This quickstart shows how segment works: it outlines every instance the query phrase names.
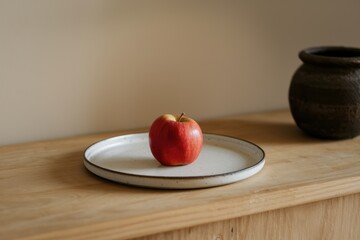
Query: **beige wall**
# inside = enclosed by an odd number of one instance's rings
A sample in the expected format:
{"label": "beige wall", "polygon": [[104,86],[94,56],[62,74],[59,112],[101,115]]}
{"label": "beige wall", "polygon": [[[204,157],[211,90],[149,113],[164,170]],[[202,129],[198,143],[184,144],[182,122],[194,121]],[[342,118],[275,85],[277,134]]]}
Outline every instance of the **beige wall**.
{"label": "beige wall", "polygon": [[316,45],[347,45],[360,47],[360,0],[289,1],[285,0],[271,1],[119,1],[94,1],[0,0],[0,145],[72,136],[81,134],[149,126],[154,118],[165,112],[184,112],[198,120],[241,113],[284,108],[288,107],[287,96],[291,76],[300,63],[297,54],[300,49]]}

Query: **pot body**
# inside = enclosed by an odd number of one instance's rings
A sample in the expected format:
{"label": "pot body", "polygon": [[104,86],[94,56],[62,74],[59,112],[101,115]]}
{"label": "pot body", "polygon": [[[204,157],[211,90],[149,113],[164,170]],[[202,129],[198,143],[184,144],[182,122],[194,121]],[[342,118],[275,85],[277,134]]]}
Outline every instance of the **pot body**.
{"label": "pot body", "polygon": [[303,63],[296,71],[291,81],[289,92],[289,102],[292,115],[298,127],[311,136],[327,139],[341,139],[352,138],[360,134],[360,49],[343,47],[317,47],[303,50],[298,54]]}

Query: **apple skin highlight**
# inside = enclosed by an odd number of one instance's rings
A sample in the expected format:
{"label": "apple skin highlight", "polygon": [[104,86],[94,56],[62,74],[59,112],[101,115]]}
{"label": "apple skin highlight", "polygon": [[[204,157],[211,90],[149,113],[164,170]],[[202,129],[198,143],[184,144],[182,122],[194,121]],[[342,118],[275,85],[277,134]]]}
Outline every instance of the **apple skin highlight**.
{"label": "apple skin highlight", "polygon": [[151,125],[149,133],[149,145],[154,158],[164,165],[169,166],[177,166],[190,164],[196,160],[201,151],[203,143],[203,136],[202,131],[198,123],[194,120],[183,115],[165,114],[156,119]]}

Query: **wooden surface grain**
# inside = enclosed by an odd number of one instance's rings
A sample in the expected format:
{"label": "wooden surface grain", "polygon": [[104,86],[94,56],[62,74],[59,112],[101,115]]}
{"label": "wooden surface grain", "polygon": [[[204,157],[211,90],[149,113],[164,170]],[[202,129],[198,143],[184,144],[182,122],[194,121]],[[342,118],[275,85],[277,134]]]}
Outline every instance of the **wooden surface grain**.
{"label": "wooden surface grain", "polygon": [[254,142],[264,149],[266,154],[266,163],[264,169],[258,174],[244,181],[220,187],[195,190],[161,190],[132,187],[111,182],[100,178],[87,171],[83,165],[83,153],[87,146],[102,139],[134,131],[99,134],[73,138],[0,147],[0,239],[60,239],[69,238],[86,239],[90,238],[107,239],[124,239],[140,237],[213,222],[226,220],[273,210],[280,209],[360,192],[360,138],[337,141],[327,141],[310,138],[297,129],[288,110],[262,113],[242,115],[201,122],[200,124],[204,132],[218,133],[241,138]]}
{"label": "wooden surface grain", "polygon": [[351,240],[356,240],[360,239],[360,213],[360,193],[315,202],[286,208],[278,209],[226,220],[182,229],[153,235],[134,239],[132,240],[187,240],[200,239],[223,240],[262,240],[266,239],[287,240],[318,240],[322,239],[331,240],[338,240],[342,239]]}

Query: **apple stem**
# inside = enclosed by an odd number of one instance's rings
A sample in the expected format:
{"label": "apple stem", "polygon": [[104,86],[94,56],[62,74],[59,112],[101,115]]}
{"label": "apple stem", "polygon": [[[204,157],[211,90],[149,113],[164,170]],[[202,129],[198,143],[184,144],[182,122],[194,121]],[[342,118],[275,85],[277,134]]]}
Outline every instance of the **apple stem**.
{"label": "apple stem", "polygon": [[180,122],[181,120],[184,115],[184,113],[181,113],[181,114],[177,121]]}

